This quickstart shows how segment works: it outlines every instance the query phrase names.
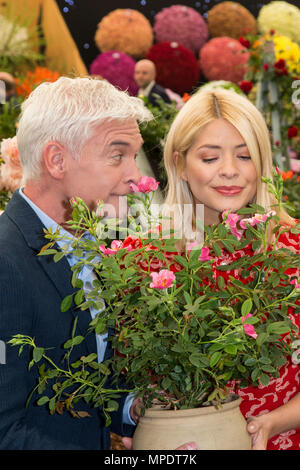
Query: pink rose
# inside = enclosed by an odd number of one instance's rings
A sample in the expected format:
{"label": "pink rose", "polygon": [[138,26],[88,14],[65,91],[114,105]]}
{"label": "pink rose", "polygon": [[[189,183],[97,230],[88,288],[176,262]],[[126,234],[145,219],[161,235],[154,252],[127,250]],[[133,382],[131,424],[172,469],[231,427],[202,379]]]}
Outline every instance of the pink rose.
{"label": "pink rose", "polygon": [[298,160],[292,159],[291,162],[291,170],[297,173],[299,173],[300,171],[300,160]]}
{"label": "pink rose", "polygon": [[22,168],[18,149],[17,144],[17,140],[16,136],[12,138],[3,139],[1,143],[0,154],[1,158],[4,160],[4,164],[1,165],[0,170],[1,174],[2,186],[8,190],[13,191],[20,187],[22,178]]}
{"label": "pink rose", "polygon": [[124,247],[123,244],[123,242],[119,240],[115,240],[111,242],[111,247],[109,248],[105,247],[105,245],[99,245],[99,248],[102,253],[106,255],[113,255],[117,253],[120,249],[125,248],[128,250],[126,251],[131,251],[132,249],[132,247],[128,246]]}
{"label": "pink rose", "polygon": [[252,226],[254,226],[258,224],[259,223],[267,221],[271,216],[276,215],[276,212],[274,211],[269,211],[268,213],[264,214],[255,214],[252,218],[248,218],[241,220],[240,225],[243,229],[247,229],[246,224],[247,223]]}
{"label": "pink rose", "polygon": [[[258,336],[254,329],[253,325],[248,324],[244,324],[243,327],[246,335],[253,337],[255,340]],[[244,321],[248,318],[254,316],[250,313],[245,316],[242,316],[241,318],[241,322],[244,323]]]}
{"label": "pink rose", "polygon": [[223,220],[225,220],[225,224],[228,226],[229,226],[231,233],[239,240],[240,240],[242,235],[240,231],[238,231],[236,226],[239,221],[239,217],[237,214],[233,213],[228,213],[227,215],[227,211],[223,211],[222,216]]}
{"label": "pink rose", "polygon": [[291,281],[290,284],[295,285],[293,286],[297,289],[300,289],[300,283],[297,283],[299,282],[295,279]]}
{"label": "pink rose", "polygon": [[172,287],[172,283],[174,282],[176,278],[173,272],[166,269],[162,269],[159,273],[153,272],[149,274],[152,278],[152,282],[150,285],[151,288],[162,289],[169,288],[167,287]]}
{"label": "pink rose", "polygon": [[202,262],[209,261],[211,258],[209,254],[209,248],[207,247],[202,247],[201,252],[201,253],[198,259]]}
{"label": "pink rose", "polygon": [[159,182],[158,182],[152,177],[150,177],[143,175],[136,186],[134,183],[130,183],[130,187],[133,192],[144,193],[148,193],[154,191],[158,188]]}

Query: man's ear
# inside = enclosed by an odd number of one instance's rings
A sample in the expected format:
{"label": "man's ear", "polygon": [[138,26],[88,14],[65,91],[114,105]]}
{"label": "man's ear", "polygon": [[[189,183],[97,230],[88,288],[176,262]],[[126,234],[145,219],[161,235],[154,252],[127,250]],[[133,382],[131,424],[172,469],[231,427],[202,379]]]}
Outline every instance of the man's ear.
{"label": "man's ear", "polygon": [[46,144],[43,150],[43,161],[46,168],[48,172],[53,178],[57,179],[61,179],[64,177],[66,169],[66,153],[65,149],[62,145],[57,142],[50,142]]}
{"label": "man's ear", "polygon": [[185,168],[184,159],[180,158],[179,152],[177,151],[176,150],[173,154],[173,159],[175,166],[176,167],[178,176],[185,181],[187,181],[187,176],[185,170]]}

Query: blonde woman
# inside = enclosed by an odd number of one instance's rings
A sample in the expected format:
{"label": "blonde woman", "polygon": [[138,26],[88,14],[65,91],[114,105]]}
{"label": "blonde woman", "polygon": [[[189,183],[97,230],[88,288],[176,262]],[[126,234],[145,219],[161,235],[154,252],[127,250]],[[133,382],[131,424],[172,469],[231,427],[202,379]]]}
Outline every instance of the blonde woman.
{"label": "blonde woman", "polygon": [[[268,129],[262,116],[254,105],[246,98],[232,91],[231,90],[200,91],[194,94],[180,111],[171,126],[165,145],[164,161],[168,179],[168,185],[164,213],[172,216],[175,230],[181,231],[182,237],[179,249],[184,249],[191,240],[189,226],[196,232],[197,207],[203,207],[204,225],[220,223],[222,211],[229,209],[234,212],[253,202],[263,206],[267,210],[276,210],[276,199],[268,192],[266,184],[262,183],[262,176],[272,178],[272,156]],[[290,429],[294,426],[300,426],[299,413],[296,420],[299,397],[289,403],[288,409],[283,405],[300,391],[300,372],[298,363],[288,359],[286,363],[280,370],[280,378],[271,380],[269,386],[249,387],[238,390],[242,399],[241,410],[246,419],[252,420],[248,425],[248,431],[253,435],[253,449],[300,449],[300,430]],[[300,236],[289,232],[281,236],[278,241],[278,247],[286,247],[300,253]],[[285,225],[292,226],[296,223],[285,211],[280,210],[280,222]],[[291,315],[292,321],[300,328],[299,315]],[[231,255],[223,250],[223,254],[219,261],[229,260]],[[190,220],[183,215],[186,207],[190,208]],[[246,250],[239,254],[243,256],[251,255]],[[299,269],[292,274],[300,275]],[[270,242],[273,233],[270,229]]]}

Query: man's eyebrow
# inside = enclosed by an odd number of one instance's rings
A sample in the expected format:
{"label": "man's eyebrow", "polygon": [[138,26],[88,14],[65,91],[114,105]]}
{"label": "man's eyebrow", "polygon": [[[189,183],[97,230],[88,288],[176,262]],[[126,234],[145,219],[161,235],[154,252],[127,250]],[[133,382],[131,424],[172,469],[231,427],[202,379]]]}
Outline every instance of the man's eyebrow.
{"label": "man's eyebrow", "polygon": [[128,146],[129,144],[128,142],[122,141],[112,141],[110,144],[110,146],[119,145],[124,145]]}
{"label": "man's eyebrow", "polygon": [[[124,141],[113,141],[109,144],[110,146],[121,145],[130,146],[130,144],[128,142]],[[143,145],[144,141],[145,140],[141,139],[141,145]]]}

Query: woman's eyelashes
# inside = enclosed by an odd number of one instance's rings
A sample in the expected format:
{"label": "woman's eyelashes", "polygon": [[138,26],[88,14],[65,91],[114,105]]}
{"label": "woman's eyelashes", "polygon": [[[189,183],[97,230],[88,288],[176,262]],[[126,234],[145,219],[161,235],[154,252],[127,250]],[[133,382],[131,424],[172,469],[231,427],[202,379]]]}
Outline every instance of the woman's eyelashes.
{"label": "woman's eyelashes", "polygon": [[[211,163],[216,161],[221,157],[219,156],[214,156],[210,157],[201,157],[201,160],[205,163]],[[251,160],[251,157],[246,155],[237,155],[237,157],[238,159],[246,161]]]}

